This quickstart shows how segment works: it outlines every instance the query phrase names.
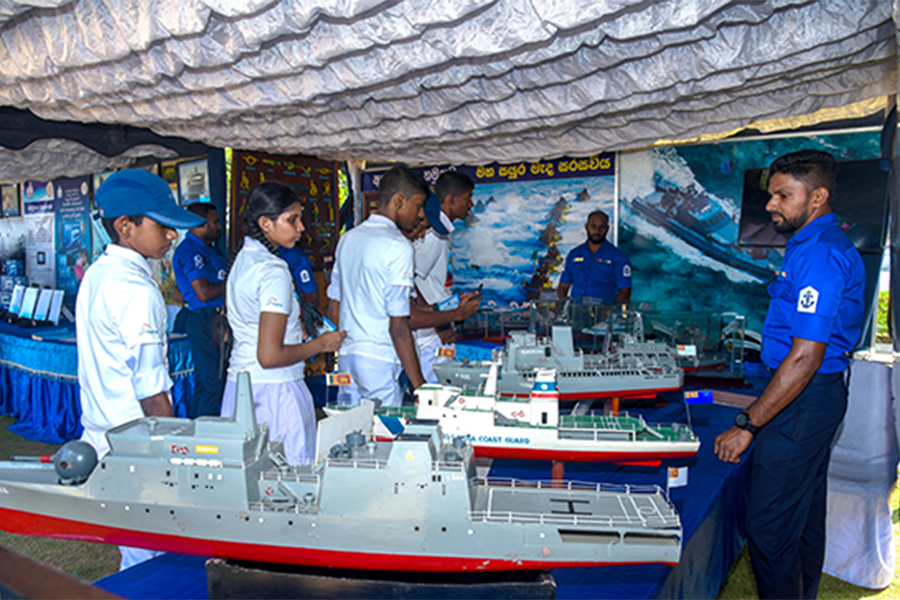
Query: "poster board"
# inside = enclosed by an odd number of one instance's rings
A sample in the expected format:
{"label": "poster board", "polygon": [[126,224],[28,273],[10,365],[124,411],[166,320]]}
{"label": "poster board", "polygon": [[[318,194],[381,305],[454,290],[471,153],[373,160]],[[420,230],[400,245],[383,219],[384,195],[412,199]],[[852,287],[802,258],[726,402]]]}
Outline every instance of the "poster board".
{"label": "poster board", "polygon": [[306,230],[301,238],[300,247],[309,259],[316,271],[330,268],[340,233],[340,219],[338,197],[337,163],[301,155],[288,156],[246,151],[235,151],[232,163],[232,206],[230,221],[231,243],[234,248],[238,237],[243,234],[240,217],[250,190],[260,182],[273,180],[287,184],[297,193],[304,205],[303,219]]}
{"label": "poster board", "polygon": [[20,215],[20,204],[19,185],[2,185],[0,188],[2,191],[2,217],[14,217]]}
{"label": "poster board", "polygon": [[54,179],[55,199],[54,205],[56,234],[56,283],[54,287],[65,292],[67,303],[74,305],[78,287],[90,262],[92,241],[89,177],[78,177]]}
{"label": "poster board", "polygon": [[28,180],[23,185],[23,204],[27,230],[26,249],[26,273],[30,283],[48,287],[56,287],[55,268],[55,228],[54,205],[55,192],[53,182]]}

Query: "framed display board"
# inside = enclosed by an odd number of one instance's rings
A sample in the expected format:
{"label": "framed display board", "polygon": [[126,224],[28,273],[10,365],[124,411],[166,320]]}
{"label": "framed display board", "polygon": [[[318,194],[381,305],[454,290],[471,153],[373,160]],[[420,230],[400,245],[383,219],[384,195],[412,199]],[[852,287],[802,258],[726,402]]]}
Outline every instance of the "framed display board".
{"label": "framed display board", "polygon": [[179,192],[179,203],[184,206],[197,202],[210,202],[210,191],[207,159],[203,159],[189,162],[182,162],[177,165],[178,172]]}
{"label": "framed display board", "polygon": [[234,151],[232,180],[231,243],[233,247],[242,231],[240,217],[250,190],[256,185],[264,181],[277,181],[288,185],[294,189],[304,204],[303,220],[306,230],[301,239],[300,246],[317,272],[331,266],[340,231],[340,223],[338,199],[337,163],[300,155],[288,156],[246,151]]}
{"label": "framed display board", "polygon": [[21,213],[20,209],[19,186],[17,185],[2,185],[0,188],[2,191],[2,217],[12,217],[19,216]]}
{"label": "framed display board", "polygon": [[362,204],[363,208],[363,212],[362,221],[367,220],[369,216],[375,212],[380,205],[380,199],[378,191],[369,191],[362,194],[363,200]]}

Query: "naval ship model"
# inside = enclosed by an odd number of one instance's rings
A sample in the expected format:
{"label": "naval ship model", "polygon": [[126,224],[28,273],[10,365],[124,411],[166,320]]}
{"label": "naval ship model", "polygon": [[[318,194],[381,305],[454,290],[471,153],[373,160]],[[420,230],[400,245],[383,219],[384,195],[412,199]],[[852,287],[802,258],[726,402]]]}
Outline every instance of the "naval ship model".
{"label": "naval ship model", "polygon": [[53,465],[30,462],[0,462],[0,528],[9,532],[121,544],[196,555],[332,568],[438,572],[493,571],[642,563],[678,563],[683,532],[677,512],[660,487],[477,479],[472,447],[459,437],[445,442],[437,424],[412,423],[390,444],[371,440],[372,404],[320,422],[315,466],[288,466],[281,453],[281,444],[268,441],[268,427],[255,421],[248,375],[240,374],[235,418],[141,418],[108,431],[110,452],[97,460],[92,448],[82,442],[68,442],[53,458]]}
{"label": "naval ship model", "polygon": [[574,347],[571,327],[567,325],[553,325],[550,338],[523,331],[511,331],[505,348],[494,349],[491,361],[445,362],[433,366],[440,383],[474,390],[488,374],[493,361],[502,363],[497,386],[500,396],[507,398],[529,398],[539,368],[553,368],[557,373],[560,401],[587,401],[605,398],[651,398],[661,392],[680,389],[683,385],[683,370],[678,366],[672,349],[665,344],[624,339],[602,353],[590,354]]}
{"label": "naval ship model", "polygon": [[[553,369],[538,369],[530,398],[502,398],[496,392],[498,364],[494,363],[479,389],[471,390],[439,384],[426,384],[416,389],[416,406],[376,407],[374,430],[377,439],[388,441],[404,430],[406,423],[414,419],[438,421],[445,439],[461,437],[471,444],[477,457],[577,462],[598,461],[657,466],[664,460],[693,457],[699,450],[700,440],[688,426],[680,423],[648,424],[641,415],[559,414],[557,374]],[[327,407],[329,415],[345,409],[339,407]]]}

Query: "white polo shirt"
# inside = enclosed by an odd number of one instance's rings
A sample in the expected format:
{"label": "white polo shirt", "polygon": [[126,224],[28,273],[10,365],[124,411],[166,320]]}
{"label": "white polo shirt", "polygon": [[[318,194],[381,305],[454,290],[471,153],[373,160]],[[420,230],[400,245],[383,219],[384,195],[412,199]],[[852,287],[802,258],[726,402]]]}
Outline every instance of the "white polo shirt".
{"label": "white polo shirt", "polygon": [[[441,222],[448,231],[448,235],[441,235],[429,228],[424,238],[414,243],[415,277],[415,285],[424,300],[430,305],[434,305],[450,297],[453,292],[446,284],[448,272],[448,256],[451,245],[450,237],[454,230],[453,221],[441,210],[440,215]],[[415,330],[415,334],[418,347],[422,349],[432,344],[439,339],[434,327]]]}
{"label": "white polo shirt", "polygon": [[[381,215],[376,214],[342,236],[338,244],[329,297],[340,301],[340,328],[348,333],[340,349],[340,356],[359,355],[397,364],[400,362],[393,345],[389,329],[390,317],[409,316],[409,293],[413,285],[413,247],[393,221]],[[398,295],[392,286],[409,289],[405,294]]]}
{"label": "white polo shirt", "polygon": [[286,262],[272,253],[261,243],[248,237],[235,260],[227,279],[226,296],[228,321],[233,331],[234,342],[229,362],[228,379],[236,382],[238,371],[247,370],[250,374],[252,383],[281,383],[303,379],[305,362],[300,362],[286,367],[263,368],[258,361],[259,318],[262,312],[268,312],[288,315],[283,343],[287,345],[302,344],[303,333],[300,318],[300,305],[295,295],[291,274]]}
{"label": "white polo shirt", "polygon": [[88,269],[80,286],[76,306],[76,324],[78,359],[78,376],[84,433],[81,438],[92,445],[101,457],[109,448],[105,434],[111,428],[144,416],[140,401],[170,389],[173,384],[168,372],[165,303],[146,259],[137,252],[115,244],[109,244],[103,254]]}

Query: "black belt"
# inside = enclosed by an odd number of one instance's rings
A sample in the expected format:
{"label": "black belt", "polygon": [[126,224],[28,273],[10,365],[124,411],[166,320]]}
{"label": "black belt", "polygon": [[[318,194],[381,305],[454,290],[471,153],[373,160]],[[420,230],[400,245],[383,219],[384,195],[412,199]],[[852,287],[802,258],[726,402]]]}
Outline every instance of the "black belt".
{"label": "black belt", "polygon": [[215,314],[221,312],[222,308],[208,307],[202,307],[198,309],[191,309],[186,306],[183,307],[190,312],[200,314]]}

